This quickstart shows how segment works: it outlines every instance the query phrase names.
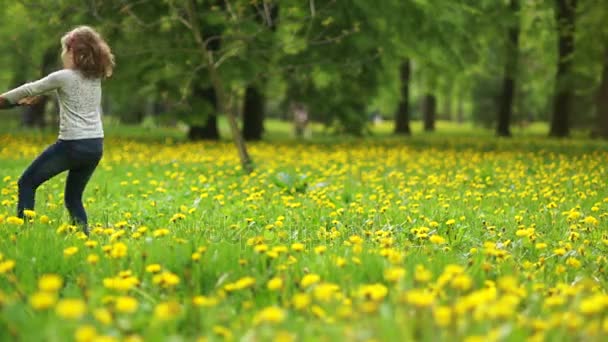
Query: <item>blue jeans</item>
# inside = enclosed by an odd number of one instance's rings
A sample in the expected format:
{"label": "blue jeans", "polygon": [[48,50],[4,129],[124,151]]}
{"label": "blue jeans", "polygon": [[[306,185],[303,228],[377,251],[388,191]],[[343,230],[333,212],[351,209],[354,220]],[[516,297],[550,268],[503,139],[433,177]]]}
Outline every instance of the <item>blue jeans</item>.
{"label": "blue jeans", "polygon": [[24,172],[18,183],[19,192],[18,211],[18,217],[24,218],[24,210],[34,210],[35,192],[40,185],[55,176],[65,171],[69,171],[66,182],[64,201],[74,224],[83,226],[84,232],[88,234],[88,223],[87,216],[82,203],[82,195],[87,184],[102,157],[103,151],[103,138],[96,139],[68,140],[59,140],[48,148],[38,157],[32,163]]}

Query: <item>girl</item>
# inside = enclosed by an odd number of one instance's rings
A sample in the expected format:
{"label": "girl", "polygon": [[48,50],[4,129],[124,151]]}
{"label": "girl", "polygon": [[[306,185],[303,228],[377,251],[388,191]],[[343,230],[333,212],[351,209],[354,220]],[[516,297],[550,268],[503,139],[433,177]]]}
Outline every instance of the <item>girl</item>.
{"label": "girl", "polygon": [[64,201],[72,220],[73,224],[81,226],[85,234],[89,234],[87,216],[82,203],[82,194],[90,178],[102,157],[104,135],[100,112],[101,90],[101,80],[111,76],[114,65],[114,57],[108,45],[96,31],[86,26],[80,26],[69,32],[61,38],[63,69],[53,73],[40,80],[26,84],[0,95],[0,108],[8,108],[18,105],[30,105],[37,102],[40,94],[52,91],[56,94],[60,110],[60,121],[59,136],[57,142],[50,146],[25,170],[18,183],[18,203],[17,214],[20,218],[24,218],[24,210],[34,210],[35,191],[40,185],[56,175],[65,171],[69,171],[66,182]]}

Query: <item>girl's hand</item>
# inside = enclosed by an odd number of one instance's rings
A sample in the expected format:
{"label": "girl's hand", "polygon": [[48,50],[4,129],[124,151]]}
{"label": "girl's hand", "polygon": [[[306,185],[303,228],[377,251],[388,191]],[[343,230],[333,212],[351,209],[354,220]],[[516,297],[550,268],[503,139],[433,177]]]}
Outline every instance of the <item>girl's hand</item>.
{"label": "girl's hand", "polygon": [[8,100],[2,97],[0,97],[0,109],[9,109],[15,107],[15,104],[11,104]]}
{"label": "girl's hand", "polygon": [[38,104],[43,98],[43,96],[37,95],[39,96],[35,96],[23,98],[22,99],[18,101],[18,105],[25,106],[30,106]]}

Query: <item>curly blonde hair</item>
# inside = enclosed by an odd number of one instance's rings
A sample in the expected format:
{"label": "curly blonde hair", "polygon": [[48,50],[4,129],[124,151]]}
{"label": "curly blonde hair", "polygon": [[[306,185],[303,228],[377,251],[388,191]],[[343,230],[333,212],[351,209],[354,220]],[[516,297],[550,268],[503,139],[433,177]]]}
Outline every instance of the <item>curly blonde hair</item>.
{"label": "curly blonde hair", "polygon": [[99,33],[89,26],[79,26],[64,35],[61,39],[62,50],[66,52],[73,51],[73,57],[74,65],[86,78],[107,78],[112,75],[115,64],[115,59],[109,46]]}

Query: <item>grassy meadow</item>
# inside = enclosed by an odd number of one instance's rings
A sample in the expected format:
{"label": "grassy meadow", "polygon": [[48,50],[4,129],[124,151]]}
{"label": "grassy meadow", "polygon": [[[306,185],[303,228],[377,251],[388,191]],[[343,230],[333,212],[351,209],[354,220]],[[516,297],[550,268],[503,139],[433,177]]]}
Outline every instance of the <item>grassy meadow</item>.
{"label": "grassy meadow", "polygon": [[189,341],[193,340],[294,341],[352,341],[453,340],[482,341],[605,340],[608,336],[608,298],[607,290],[608,214],[608,143],[583,139],[551,140],[537,135],[543,127],[517,131],[514,140],[492,138],[492,133],[441,122],[435,135],[418,133],[410,138],[387,137],[390,125],[379,126],[375,137],[363,139],[314,138],[301,144],[288,140],[290,126],[271,123],[276,132],[267,142],[249,144],[257,171],[243,175],[234,146],[228,141],[217,143],[184,143],[180,130],[137,129],[109,126],[103,159],[84,196],[93,231],[89,238],[70,225],[62,199],[65,176],[57,177],[38,189],[36,209],[25,223],[14,217],[18,178],[30,161],[54,140],[53,133],[0,132],[0,340],[55,341]]}

